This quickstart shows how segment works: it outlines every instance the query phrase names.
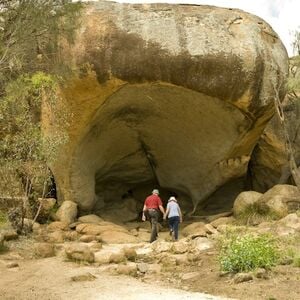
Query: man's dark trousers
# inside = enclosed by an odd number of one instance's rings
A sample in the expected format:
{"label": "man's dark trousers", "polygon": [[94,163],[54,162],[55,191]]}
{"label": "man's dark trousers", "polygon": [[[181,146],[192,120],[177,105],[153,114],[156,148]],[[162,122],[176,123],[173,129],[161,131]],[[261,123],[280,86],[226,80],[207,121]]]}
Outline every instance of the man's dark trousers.
{"label": "man's dark trousers", "polygon": [[158,222],[159,214],[158,210],[154,209],[148,209],[148,214],[151,225],[151,234],[150,243],[151,243],[157,239],[157,226]]}

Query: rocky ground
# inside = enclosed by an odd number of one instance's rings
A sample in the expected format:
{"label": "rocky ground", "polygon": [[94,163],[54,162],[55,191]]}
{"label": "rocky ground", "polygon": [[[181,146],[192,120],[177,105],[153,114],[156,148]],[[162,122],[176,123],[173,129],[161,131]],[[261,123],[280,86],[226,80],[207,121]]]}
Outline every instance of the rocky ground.
{"label": "rocky ground", "polygon": [[[268,201],[256,192],[242,193],[236,200],[232,212],[202,217],[185,218],[185,222],[181,224],[180,237],[179,242],[172,242],[166,224],[160,230],[158,240],[151,244],[148,242],[150,235],[150,223],[135,222],[119,223],[108,222],[95,215],[87,215],[77,219],[74,211],[70,215],[70,209],[59,213],[62,220],[44,224],[33,224],[33,232],[28,236],[18,236],[8,225],[0,227],[0,299],[134,299],[149,299],[154,297],[158,299],[218,299],[213,296],[237,299],[295,300],[300,298],[300,216],[297,206],[294,212],[288,212],[284,206],[289,193],[294,195],[294,189],[288,186],[276,187],[275,197],[266,193]],[[271,268],[261,269],[246,273],[231,273],[221,272],[219,262],[220,242],[232,230],[242,236],[249,233],[255,236],[266,233],[275,236],[281,256],[276,265]],[[242,218],[238,215],[249,211],[249,204],[261,199],[265,200],[258,204],[284,214],[275,220],[269,219],[270,215],[258,215],[254,213]],[[25,220],[26,225],[30,224],[31,220]]]}
{"label": "rocky ground", "polygon": [[[67,240],[59,241],[62,235],[75,235],[76,230],[57,230],[47,234],[53,240],[46,242],[37,241],[42,237],[38,234],[28,238],[24,237],[6,242],[10,251],[4,251],[0,256],[0,299],[107,299],[152,299],[153,293],[157,299],[217,299],[209,295],[238,299],[299,299],[300,293],[299,283],[300,275],[300,268],[290,265],[280,265],[267,272],[260,279],[251,274],[245,282],[237,283],[238,275],[221,273],[218,261],[218,252],[216,246],[216,238],[220,233],[211,225],[204,225],[201,221],[186,226],[181,232],[181,239],[178,243],[171,242],[167,231],[160,232],[159,240],[152,244],[145,242],[114,244],[95,241],[81,242],[85,239],[93,239],[87,235],[82,235],[74,241]],[[221,229],[232,217],[223,217],[216,220],[212,224],[222,223],[217,228]],[[46,226],[51,228],[61,225],[58,221]],[[149,236],[145,228],[142,232]],[[52,238],[58,236],[57,242]]]}

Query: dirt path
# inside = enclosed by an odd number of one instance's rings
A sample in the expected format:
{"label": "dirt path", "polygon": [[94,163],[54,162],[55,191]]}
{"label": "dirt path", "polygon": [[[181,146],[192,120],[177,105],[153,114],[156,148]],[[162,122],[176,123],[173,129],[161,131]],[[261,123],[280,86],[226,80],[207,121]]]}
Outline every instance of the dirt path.
{"label": "dirt path", "polygon": [[[188,292],[176,289],[161,286],[156,282],[152,285],[144,283],[134,278],[123,276],[114,276],[106,274],[99,267],[87,266],[81,266],[74,263],[61,261],[59,258],[49,258],[37,260],[19,261],[19,268],[7,269],[4,261],[0,262],[0,299],[11,300],[38,300],[71,300],[83,299],[88,300],[107,300],[111,299],[134,300],[148,300],[152,299],[161,300],[169,299],[176,300],[183,300],[187,299],[192,300],[220,300],[225,298],[216,297],[204,294]],[[71,276],[85,274],[88,272],[97,277],[94,281],[75,282],[71,280]]]}

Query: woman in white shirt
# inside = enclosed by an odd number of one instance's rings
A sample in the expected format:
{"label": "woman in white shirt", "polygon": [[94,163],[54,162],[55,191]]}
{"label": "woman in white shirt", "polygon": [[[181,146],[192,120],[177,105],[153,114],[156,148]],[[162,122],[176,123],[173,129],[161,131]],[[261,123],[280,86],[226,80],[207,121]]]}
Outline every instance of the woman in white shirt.
{"label": "woman in white shirt", "polygon": [[183,222],[182,221],[182,215],[181,210],[179,206],[175,197],[170,197],[168,201],[166,212],[164,215],[164,219],[166,219],[168,216],[168,221],[170,228],[170,233],[175,241],[179,240],[178,239],[179,223]]}

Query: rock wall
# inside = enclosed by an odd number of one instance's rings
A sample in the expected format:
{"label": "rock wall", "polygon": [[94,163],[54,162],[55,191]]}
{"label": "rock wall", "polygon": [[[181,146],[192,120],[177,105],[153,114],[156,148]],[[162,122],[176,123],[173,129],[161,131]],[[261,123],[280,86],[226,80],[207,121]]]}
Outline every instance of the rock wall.
{"label": "rock wall", "polygon": [[269,25],[259,18],[243,11],[209,6],[158,4],[121,4],[101,1],[87,6],[82,17],[82,26],[79,30],[75,46],[66,46],[63,54],[76,73],[60,91],[72,114],[68,129],[70,137],[53,169],[58,189],[60,200],[74,200],[82,211],[99,210],[121,200],[123,195],[130,189],[141,202],[155,185],[166,191],[176,192],[193,210],[226,182],[245,176],[252,151],[267,123],[274,114],[273,103],[274,89],[280,89],[280,97],[284,96],[283,84],[287,71],[287,53],[279,38]]}

